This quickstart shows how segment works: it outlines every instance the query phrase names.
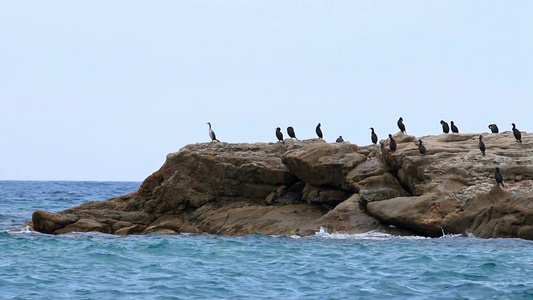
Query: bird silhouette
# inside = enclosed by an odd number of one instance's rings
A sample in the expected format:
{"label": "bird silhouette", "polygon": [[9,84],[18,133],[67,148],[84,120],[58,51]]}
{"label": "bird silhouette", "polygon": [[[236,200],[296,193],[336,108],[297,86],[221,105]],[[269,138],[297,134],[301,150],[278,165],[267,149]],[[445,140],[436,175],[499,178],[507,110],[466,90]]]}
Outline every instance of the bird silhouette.
{"label": "bird silhouette", "polygon": [[405,126],[403,122],[403,118],[401,116],[397,122],[397,124],[399,128],[402,133],[406,134],[406,131]]}
{"label": "bird silhouette", "polygon": [[316,127],[316,131],[315,129],[317,136],[321,139],[323,139],[323,134],[321,130],[321,123],[317,123],[319,124]]}

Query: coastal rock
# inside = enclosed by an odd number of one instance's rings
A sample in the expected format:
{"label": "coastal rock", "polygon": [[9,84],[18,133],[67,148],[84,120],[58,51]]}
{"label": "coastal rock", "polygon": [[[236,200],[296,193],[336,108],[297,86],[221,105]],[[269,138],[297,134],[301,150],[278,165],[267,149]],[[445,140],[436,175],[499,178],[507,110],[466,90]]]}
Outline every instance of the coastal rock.
{"label": "coastal rock", "polygon": [[290,150],[282,156],[282,161],[292,174],[296,175],[300,179],[309,184],[317,187],[336,188],[350,190],[350,186],[344,180],[346,174],[359,164],[366,161],[367,157],[357,152],[360,148],[356,145],[348,143],[337,143],[333,144],[325,143],[313,143],[302,148]]}
{"label": "coastal rock", "polygon": [[110,230],[106,224],[96,221],[95,219],[83,218],[62,228],[58,229],[54,231],[55,234],[59,234],[73,232],[87,232],[96,231],[106,233],[110,233]]}
{"label": "coastal rock", "polygon": [[51,233],[68,225],[77,221],[80,218],[76,215],[64,214],[61,215],[49,212],[39,210],[32,213],[32,221],[34,230],[44,233]]}
{"label": "coastal rock", "polygon": [[402,187],[400,183],[396,177],[389,173],[385,173],[383,174],[366,178],[358,182],[351,182],[354,187],[359,191],[359,195],[367,202],[381,201],[382,200],[391,199],[397,197],[409,196],[409,193]]}
{"label": "coastal rock", "polygon": [[445,206],[451,202],[445,201],[440,201],[439,197],[435,195],[422,195],[424,196],[404,197],[399,197],[387,200],[368,203],[367,207],[368,213],[386,224],[391,224],[399,228],[410,230],[424,236],[437,237],[442,235],[442,221],[445,215],[450,212],[450,208]]}
{"label": "coastal rock", "polygon": [[147,227],[143,225],[131,225],[133,226],[123,227],[113,231],[114,234],[119,235],[120,235],[141,234],[144,230]]}
{"label": "coastal rock", "polygon": [[324,228],[328,232],[351,234],[365,233],[371,231],[376,231],[400,235],[411,235],[411,232],[404,230],[400,230],[383,225],[383,223],[372,217],[367,214],[362,206],[364,202],[358,194],[355,194],[328,212],[316,221],[318,226]]}
{"label": "coastal rock", "polygon": [[183,148],[179,152],[169,154],[166,161],[160,170],[149,177],[147,183],[140,186],[147,201],[142,204],[143,210],[150,213],[160,213],[177,212],[192,208],[198,208],[210,202],[230,201],[240,201],[244,199],[258,203],[263,201],[273,190],[282,185],[289,186],[298,181],[296,176],[290,173],[282,163],[280,158],[289,148],[302,147],[298,144],[293,146],[277,143],[239,144],[217,143],[189,145]]}
{"label": "coastal rock", "polygon": [[302,192],[306,184],[302,181],[299,181],[288,188],[284,185],[279,187],[268,195],[265,200],[268,205],[279,205],[296,204],[301,202],[302,198]]}
{"label": "coastal rock", "polygon": [[[527,239],[533,239],[533,231],[531,231],[533,220],[533,193],[524,193],[516,190],[510,191],[501,188],[496,185],[492,187],[488,193],[481,193],[472,198],[467,204],[465,204],[461,211],[447,216],[442,225],[447,232],[454,232],[460,233],[464,231],[471,233],[478,237],[484,238],[499,237],[515,237]],[[528,186],[533,183],[529,181]]]}
{"label": "coastal rock", "polygon": [[150,226],[146,228],[143,232],[143,234],[153,233],[168,234],[179,234],[180,232],[180,228],[182,227],[182,223],[177,220],[173,219],[168,219],[170,220],[159,220],[155,222]]}
{"label": "coastal rock", "polygon": [[302,192],[302,199],[306,201],[310,204],[313,203],[317,203],[329,205],[332,207],[334,207],[349,198],[353,193],[338,189],[334,189],[318,188],[313,186],[307,183]]}
{"label": "coastal rock", "polygon": [[[446,234],[472,234],[481,238],[510,237],[533,239],[533,135],[522,133],[523,143],[515,142],[511,131],[498,134],[483,134],[486,147],[486,156],[482,156],[477,146],[479,134],[444,134],[419,138],[399,133],[394,135],[398,149],[392,153],[388,147],[388,138],[379,144],[361,147],[346,142],[330,144],[318,139],[301,141],[287,140],[283,143],[232,144],[216,142],[188,145],[177,152],[169,154],[163,166],[147,178],[136,192],[102,201],[93,201],[56,213],[37,211],[33,214],[31,226],[36,231],[57,234],[78,231],[96,231],[120,235],[157,233],[162,234],[201,233],[236,235],[259,233],[273,235],[311,235],[323,228],[329,232],[358,233],[373,230],[395,234],[413,234],[436,237]],[[499,167],[504,179],[505,187],[498,187],[494,179],[494,167]],[[417,148],[418,139],[423,140],[428,153],[422,157]]]}
{"label": "coastal rock", "polygon": [[[346,180],[350,183],[356,183],[361,181],[367,178],[381,175],[387,172],[387,167],[381,159],[377,157],[373,157],[358,165],[353,169],[346,175]],[[357,190],[357,187],[353,188]]]}
{"label": "coastal rock", "polygon": [[[367,204],[368,213],[383,222],[400,228],[404,228],[425,236],[440,236],[445,233],[467,234],[472,233],[476,236],[485,238],[496,237],[516,237],[527,238],[531,236],[527,229],[533,224],[533,173],[531,169],[533,165],[532,144],[527,142],[521,144],[512,142],[512,133],[505,132],[497,135],[488,135],[484,138],[487,149],[486,157],[482,156],[477,146],[478,134],[461,134],[430,136],[422,138],[428,151],[426,156],[418,155],[414,144],[398,145],[399,151],[384,153],[384,161],[391,163],[391,169],[396,169],[398,180],[414,195],[410,197],[399,197]],[[507,184],[503,190],[495,184],[494,169],[499,166]]]}
{"label": "coastal rock", "polygon": [[291,204],[280,206],[264,206],[252,205],[245,203],[232,203],[221,207],[210,205],[205,206],[195,211],[191,217],[195,222],[202,232],[214,234],[233,235],[240,235],[258,233],[269,235],[310,235],[315,233],[319,228],[312,222],[319,218],[325,213],[325,209],[315,205],[299,204],[297,205]]}

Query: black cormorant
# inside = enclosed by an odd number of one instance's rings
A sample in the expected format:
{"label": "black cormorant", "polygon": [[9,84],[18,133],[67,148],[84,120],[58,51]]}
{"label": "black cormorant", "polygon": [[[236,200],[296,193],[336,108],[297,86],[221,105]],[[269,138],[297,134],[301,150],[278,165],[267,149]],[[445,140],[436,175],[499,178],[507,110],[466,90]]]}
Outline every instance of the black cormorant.
{"label": "black cormorant", "polygon": [[486,148],[484,143],[482,139],[482,135],[479,136],[479,140],[478,144],[479,148],[481,151],[483,156],[485,156],[485,152]]}
{"label": "black cormorant", "polygon": [[391,152],[393,152],[397,149],[397,145],[395,140],[393,138],[391,134],[388,135],[390,140],[389,143],[389,147]]}
{"label": "black cormorant", "polygon": [[426,149],[422,142],[422,140],[419,140],[418,148],[420,153],[420,154],[425,155],[426,153]]}
{"label": "black cormorant", "polygon": [[404,126],[403,122],[403,118],[401,116],[397,122],[397,124],[399,128],[402,133],[406,134],[405,124]]}
{"label": "black cormorant", "polygon": [[445,133],[449,133],[450,129],[448,123],[443,120],[441,120],[440,123],[442,126],[443,132]]}
{"label": "black cormorant", "polygon": [[378,138],[376,134],[375,133],[374,128],[371,127],[370,130],[371,128],[371,140],[373,144],[376,144],[378,140]]}
{"label": "black cormorant", "polygon": [[494,133],[499,133],[499,130],[496,124],[491,124],[487,126],[489,127],[487,128],[491,129],[491,132]]}
{"label": "black cormorant", "polygon": [[289,126],[288,128],[287,126],[287,132],[289,136],[289,137],[294,138],[297,140],[298,140],[295,135],[295,133],[293,127]]}
{"label": "black cormorant", "polygon": [[512,129],[514,136],[516,140],[516,141],[521,142],[522,142],[521,139],[521,133],[516,127],[515,123],[512,123]]}
{"label": "black cormorant", "polygon": [[281,131],[280,127],[277,127],[276,130],[276,136],[279,142],[280,140],[283,144],[284,143],[283,136],[282,132]]}
{"label": "black cormorant", "polygon": [[316,132],[317,136],[321,139],[323,139],[323,135],[320,126],[321,128],[321,124],[319,122],[318,125],[316,127]]}
{"label": "black cormorant", "polygon": [[451,129],[452,133],[459,133],[459,131],[457,127],[454,123],[454,121],[452,121],[450,122],[451,126]]}
{"label": "black cormorant", "polygon": [[498,167],[496,167],[495,170],[495,179],[499,187],[500,183],[503,187],[505,187],[503,182],[503,178]]}

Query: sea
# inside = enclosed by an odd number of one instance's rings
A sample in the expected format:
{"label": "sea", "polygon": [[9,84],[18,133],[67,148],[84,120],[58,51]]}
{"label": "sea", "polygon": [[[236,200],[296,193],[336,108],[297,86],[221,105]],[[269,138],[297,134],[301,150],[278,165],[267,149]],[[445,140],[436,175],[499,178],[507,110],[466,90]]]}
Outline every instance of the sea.
{"label": "sea", "polygon": [[518,239],[486,239],[449,235],[440,238],[410,237],[398,237],[376,232],[349,235],[329,233],[320,228],[313,236],[271,236],[256,234],[237,237],[204,234],[121,236],[98,233],[76,233],[57,235],[36,233],[20,227],[30,220],[33,210],[45,210],[55,212],[92,200],[103,200],[137,190],[141,182],[5,181],[0,181],[0,299],[388,299],[533,299],[533,241]]}

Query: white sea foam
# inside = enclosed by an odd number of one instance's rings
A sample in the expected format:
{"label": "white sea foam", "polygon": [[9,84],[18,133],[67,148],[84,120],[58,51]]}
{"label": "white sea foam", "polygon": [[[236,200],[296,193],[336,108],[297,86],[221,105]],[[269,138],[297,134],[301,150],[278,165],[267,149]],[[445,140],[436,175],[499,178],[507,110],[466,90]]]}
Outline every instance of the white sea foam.
{"label": "white sea foam", "polygon": [[27,226],[21,226],[13,229],[7,230],[4,232],[11,233],[35,233],[35,231],[31,230],[29,225],[25,225]]}
{"label": "white sea foam", "polygon": [[428,239],[427,237],[417,236],[399,236],[381,232],[377,231],[371,231],[363,233],[354,234],[338,233],[328,233],[326,229],[320,226],[320,230],[315,233],[316,238],[317,237],[329,239],[343,239],[366,240],[376,240],[399,239],[407,239],[411,240],[416,239]]}
{"label": "white sea foam", "polygon": [[460,234],[457,234],[445,233],[444,229],[441,228],[442,234],[444,234],[440,237],[438,237],[443,239],[452,238],[461,238],[464,236]]}

